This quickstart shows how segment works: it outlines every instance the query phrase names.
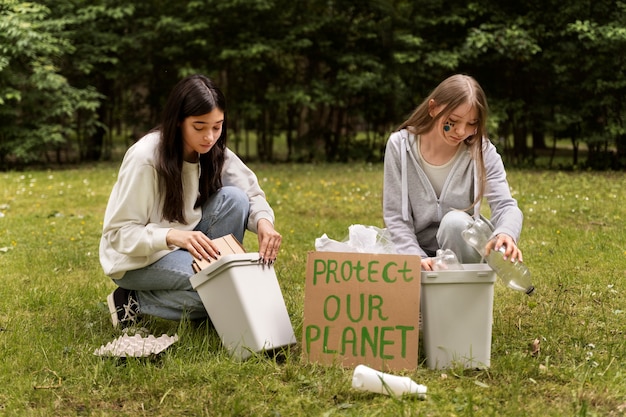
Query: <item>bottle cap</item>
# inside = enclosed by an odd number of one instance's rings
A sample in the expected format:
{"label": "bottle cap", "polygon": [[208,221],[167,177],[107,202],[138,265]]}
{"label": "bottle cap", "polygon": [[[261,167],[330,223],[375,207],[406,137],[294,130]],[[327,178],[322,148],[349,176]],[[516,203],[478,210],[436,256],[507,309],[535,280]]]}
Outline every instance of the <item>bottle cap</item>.
{"label": "bottle cap", "polygon": [[414,381],[411,381],[409,393],[412,394],[417,394],[420,398],[424,398],[427,393],[427,386],[415,383]]}

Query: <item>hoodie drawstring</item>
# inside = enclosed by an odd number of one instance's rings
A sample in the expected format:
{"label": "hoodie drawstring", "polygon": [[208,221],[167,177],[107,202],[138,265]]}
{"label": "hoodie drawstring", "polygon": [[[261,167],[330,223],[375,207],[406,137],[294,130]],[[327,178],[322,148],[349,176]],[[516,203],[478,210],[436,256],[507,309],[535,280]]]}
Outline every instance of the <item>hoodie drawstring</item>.
{"label": "hoodie drawstring", "polygon": [[402,132],[401,151],[401,193],[402,215],[403,221],[409,221],[408,206],[408,185],[407,162],[407,158],[406,154],[408,151],[407,142],[408,138],[404,136],[404,132]]}

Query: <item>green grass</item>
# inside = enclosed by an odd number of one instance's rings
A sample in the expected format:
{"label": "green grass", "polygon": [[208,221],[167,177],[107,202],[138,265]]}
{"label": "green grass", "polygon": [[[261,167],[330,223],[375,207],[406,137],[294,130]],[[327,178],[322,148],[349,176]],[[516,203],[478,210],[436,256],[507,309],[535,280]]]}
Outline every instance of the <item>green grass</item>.
{"label": "green grass", "polygon": [[[103,300],[115,286],[103,275],[98,260],[98,243],[106,201],[117,172],[117,163],[69,170],[1,173],[0,216],[0,358],[0,415],[49,416],[125,415],[166,416],[589,416],[625,415],[626,409],[626,357],[624,276],[626,269],[626,206],[623,199],[626,180],[622,173],[577,173],[509,171],[509,182],[525,216],[525,227],[520,244],[538,292],[532,299],[497,284],[495,289],[491,368],[483,371],[462,370],[432,371],[423,366],[402,373],[429,387],[426,401],[359,392],[351,389],[351,370],[302,362],[299,345],[290,351],[283,363],[260,355],[242,363],[231,360],[221,346],[215,331],[206,324],[152,320],[146,324],[154,335],[178,333],[180,340],[158,358],[121,361],[94,356],[92,351],[120,335],[112,329]],[[276,212],[284,243],[276,268],[297,337],[301,335],[306,254],[323,233],[341,241],[352,223],[381,226],[382,165],[257,165],[253,166]],[[248,234],[244,243],[248,251],[256,251],[256,236]],[[531,356],[531,342],[540,339],[540,354]]]}

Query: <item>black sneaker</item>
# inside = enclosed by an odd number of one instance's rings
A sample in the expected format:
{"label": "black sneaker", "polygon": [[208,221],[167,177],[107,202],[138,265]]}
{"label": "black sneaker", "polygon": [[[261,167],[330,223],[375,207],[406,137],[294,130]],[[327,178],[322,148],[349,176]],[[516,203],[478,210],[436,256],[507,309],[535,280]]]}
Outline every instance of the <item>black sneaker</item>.
{"label": "black sneaker", "polygon": [[112,323],[114,328],[122,327],[123,328],[136,324],[139,320],[139,306],[134,296],[134,291],[132,291],[119,287],[107,296],[107,302],[111,316]]}

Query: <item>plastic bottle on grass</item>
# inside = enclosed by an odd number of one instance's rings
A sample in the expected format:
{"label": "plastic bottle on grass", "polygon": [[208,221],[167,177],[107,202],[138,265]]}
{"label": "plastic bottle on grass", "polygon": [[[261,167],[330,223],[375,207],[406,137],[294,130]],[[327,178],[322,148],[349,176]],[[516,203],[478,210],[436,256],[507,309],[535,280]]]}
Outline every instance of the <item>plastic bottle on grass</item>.
{"label": "plastic bottle on grass", "polygon": [[507,287],[517,291],[523,292],[528,295],[532,295],[535,289],[532,284],[530,272],[524,263],[517,261],[513,262],[503,259],[504,247],[499,248],[499,250],[492,250],[486,258],[485,257],[485,248],[490,238],[491,230],[487,223],[480,219],[476,219],[472,225],[462,232],[463,239],[476,250],[486,259],[487,264],[493,269]]}
{"label": "plastic bottle on grass", "polygon": [[417,398],[424,399],[427,392],[427,387],[423,385],[418,384],[408,377],[398,376],[381,372],[363,365],[358,365],[354,370],[352,382],[352,387],[362,391],[366,391],[398,397],[404,395],[417,395]]}

